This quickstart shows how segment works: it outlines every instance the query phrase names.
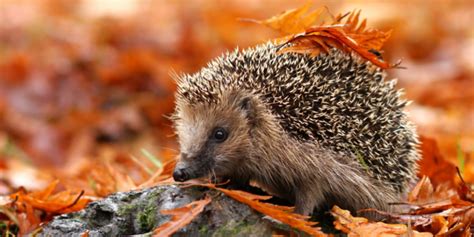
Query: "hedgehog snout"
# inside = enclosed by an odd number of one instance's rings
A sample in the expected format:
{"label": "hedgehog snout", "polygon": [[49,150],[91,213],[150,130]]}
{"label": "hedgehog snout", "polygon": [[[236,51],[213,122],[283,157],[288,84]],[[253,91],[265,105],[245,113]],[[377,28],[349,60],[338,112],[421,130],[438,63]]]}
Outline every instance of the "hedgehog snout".
{"label": "hedgehog snout", "polygon": [[175,181],[182,182],[189,180],[189,175],[186,173],[184,168],[182,168],[176,167],[173,173],[173,177]]}
{"label": "hedgehog snout", "polygon": [[190,179],[190,175],[188,171],[187,170],[188,165],[186,165],[186,163],[182,161],[182,159],[186,159],[189,156],[185,153],[181,153],[180,155],[181,157],[180,161],[177,163],[173,172],[173,177],[175,181],[181,182],[186,181]]}

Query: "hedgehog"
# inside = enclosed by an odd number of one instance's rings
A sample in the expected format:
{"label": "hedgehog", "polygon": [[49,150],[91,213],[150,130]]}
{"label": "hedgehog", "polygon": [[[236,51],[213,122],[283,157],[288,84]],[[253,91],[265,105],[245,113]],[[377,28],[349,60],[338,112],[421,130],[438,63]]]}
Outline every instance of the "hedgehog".
{"label": "hedgehog", "polygon": [[196,73],[175,76],[177,83],[175,112],[172,117],[180,148],[178,161],[173,172],[174,179],[181,182],[196,178],[207,177],[217,180],[229,180],[238,187],[246,187],[251,182],[274,196],[285,199],[294,204],[296,213],[310,215],[315,210],[336,205],[352,211],[368,208],[391,210],[389,203],[399,201],[413,182],[417,167],[415,162],[419,159],[417,134],[414,127],[403,110],[409,101],[402,98],[403,92],[396,88],[396,79],[385,81],[385,71],[356,55],[335,48],[315,56],[291,52],[281,53],[278,45],[267,43],[246,50],[229,52],[213,60]]}

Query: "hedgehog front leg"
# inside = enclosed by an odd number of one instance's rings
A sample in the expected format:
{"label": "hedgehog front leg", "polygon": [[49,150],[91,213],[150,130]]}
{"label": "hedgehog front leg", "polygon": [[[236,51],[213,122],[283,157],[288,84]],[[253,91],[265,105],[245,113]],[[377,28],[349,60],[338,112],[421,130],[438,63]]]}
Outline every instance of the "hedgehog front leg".
{"label": "hedgehog front leg", "polygon": [[302,188],[300,189],[295,191],[295,211],[293,212],[303,215],[311,215],[316,205],[317,199],[313,197],[312,192],[308,189]]}

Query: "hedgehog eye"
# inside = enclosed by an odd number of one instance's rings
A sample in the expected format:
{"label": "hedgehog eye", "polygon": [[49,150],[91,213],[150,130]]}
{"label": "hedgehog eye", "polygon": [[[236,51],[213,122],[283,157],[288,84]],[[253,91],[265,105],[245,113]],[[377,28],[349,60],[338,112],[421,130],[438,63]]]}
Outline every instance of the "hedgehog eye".
{"label": "hedgehog eye", "polygon": [[226,140],[228,136],[228,132],[223,128],[219,128],[221,127],[217,128],[216,128],[213,133],[213,138],[216,142],[220,143]]}

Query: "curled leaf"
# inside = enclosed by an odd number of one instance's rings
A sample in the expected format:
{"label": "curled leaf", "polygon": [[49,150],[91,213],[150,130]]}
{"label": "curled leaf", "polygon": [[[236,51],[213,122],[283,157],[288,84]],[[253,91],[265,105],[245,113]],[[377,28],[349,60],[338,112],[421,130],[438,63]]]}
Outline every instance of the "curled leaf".
{"label": "curled leaf", "polygon": [[[327,8],[321,7],[307,14],[311,6],[309,3],[302,7],[284,12],[281,14],[262,21],[255,21],[278,31],[284,36],[280,39],[276,39],[278,43],[284,41],[283,46],[281,52],[293,52],[306,54],[310,54],[315,57],[322,52],[328,53],[331,48],[336,48],[348,52],[354,52],[364,59],[381,68],[385,69],[397,67],[399,63],[393,64],[389,64],[382,59],[380,50],[391,34],[391,30],[384,31],[366,27],[367,23],[366,19],[360,20],[360,11],[353,11],[349,13],[332,18],[332,22],[326,25],[323,23],[317,24],[317,22],[323,20],[322,14]],[[347,20],[343,21],[347,16]]]}

